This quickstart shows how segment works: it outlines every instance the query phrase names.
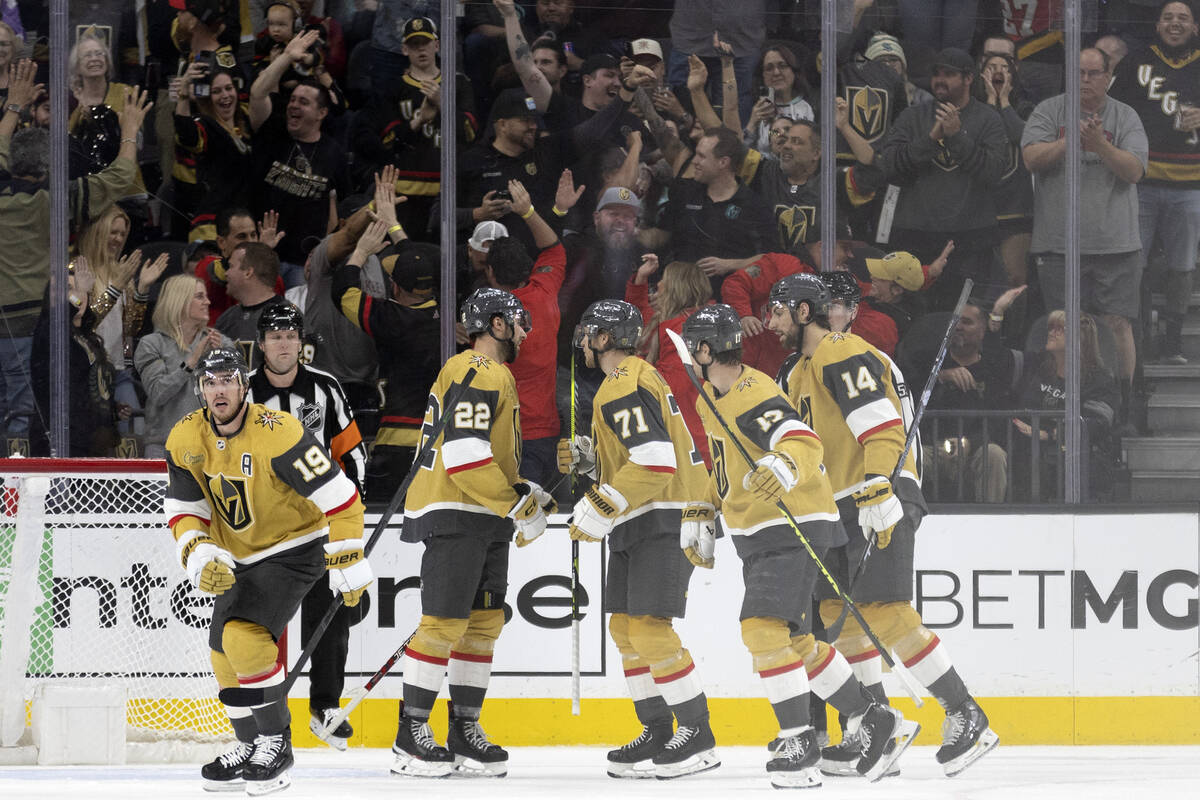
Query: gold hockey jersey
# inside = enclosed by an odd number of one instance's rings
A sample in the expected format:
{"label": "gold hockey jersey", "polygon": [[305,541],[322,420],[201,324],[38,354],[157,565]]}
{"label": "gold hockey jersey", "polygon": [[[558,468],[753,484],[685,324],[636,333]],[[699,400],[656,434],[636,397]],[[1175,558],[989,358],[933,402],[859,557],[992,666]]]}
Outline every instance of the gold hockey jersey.
{"label": "gold hockey jersey", "polygon": [[[824,461],[835,498],[840,500],[860,488],[868,475],[890,476],[900,456],[911,420],[911,402],[902,375],[889,358],[857,335],[833,332],[828,334],[820,341],[811,357],[795,354],[785,361],[780,372],[780,384],[804,421],[818,434],[824,447]],[[908,453],[901,475],[920,485],[919,439]]]}
{"label": "gold hockey jersey", "polygon": [[364,508],[354,484],[331,459],[328,452],[292,414],[249,403],[241,429],[228,436],[217,435],[205,408],[186,415],[172,428],[167,441],[168,486],[164,509],[179,549],[196,535],[209,535],[241,564],[248,564],[327,536],[332,541],[362,537]]}
{"label": "gold hockey jersey", "polygon": [[678,534],[682,508],[688,502],[705,497],[707,474],[701,454],[695,446],[676,401],[664,379],[647,361],[630,355],[604,378],[593,400],[592,437],[596,453],[600,482],[610,484],[629,502],[629,508],[616,519],[609,543],[614,550],[625,549],[629,535]]}
{"label": "gold hockey jersey", "polygon": [[444,409],[448,398],[463,381],[469,369],[477,370],[470,384],[456,402],[450,419],[435,443],[419,464],[406,498],[405,519],[402,535],[403,541],[421,541],[438,533],[476,532],[486,535],[511,535],[512,525],[505,517],[517,501],[518,468],[521,452],[520,408],[515,382],[507,367],[470,348],[452,357],[442,368],[429,395],[420,440],[423,446]]}
{"label": "gold hockey jersey", "polygon": [[[728,394],[718,396],[712,383],[704,383],[703,390],[713,401],[722,418],[755,462],[772,450],[783,452],[793,459],[798,469],[799,483],[780,499],[798,523],[814,521],[838,522],[839,516],[830,485],[822,464],[823,450],[821,441],[811,428],[802,421],[783,393],[768,375],[745,365],[741,375]],[[750,467],[702,397],[695,405],[706,430],[712,461],[709,498],[721,511],[723,530],[734,536],[749,536],[765,529],[788,524],[775,504],[763,502],[742,486]]]}

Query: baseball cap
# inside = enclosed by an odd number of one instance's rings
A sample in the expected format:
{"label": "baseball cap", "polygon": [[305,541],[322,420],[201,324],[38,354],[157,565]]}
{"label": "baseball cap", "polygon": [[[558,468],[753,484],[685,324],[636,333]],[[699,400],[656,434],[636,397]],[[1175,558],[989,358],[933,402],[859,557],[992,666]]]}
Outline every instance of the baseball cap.
{"label": "baseball cap", "polygon": [[596,207],[599,211],[611,205],[625,205],[633,208],[640,213],[641,209],[641,202],[634,192],[627,188],[623,187],[610,187],[603,192]]}
{"label": "baseball cap", "polygon": [[920,261],[910,253],[903,251],[897,251],[888,254],[882,258],[878,259],[866,258],[865,262],[871,276],[878,279],[892,281],[900,285],[904,290],[915,291],[921,289],[925,282],[925,277]]}
{"label": "baseball cap", "polygon": [[958,71],[965,74],[974,74],[976,67],[974,61],[966,51],[958,48],[945,48],[936,55],[932,62],[931,67],[935,69],[941,67]]}
{"label": "baseball cap", "polygon": [[663,61],[663,54],[661,46],[658,42],[652,39],[643,38],[635,40],[631,43],[631,54],[635,59],[639,56],[651,56],[656,57],[659,61]]}
{"label": "baseball cap", "polygon": [[495,120],[518,118],[537,118],[541,113],[537,111],[535,101],[525,93],[524,89],[510,88],[502,91],[494,101],[490,117]]}
{"label": "baseball cap", "polygon": [[207,15],[221,15],[227,12],[227,3],[222,0],[169,0],[169,7],[181,11],[188,11],[198,18],[202,19]]}
{"label": "baseball cap", "polygon": [[506,226],[494,220],[486,220],[477,224],[468,242],[469,246],[476,251],[486,253],[490,248],[490,243],[496,239],[509,236]]}
{"label": "baseball cap", "polygon": [[406,42],[414,38],[426,38],[437,40],[438,38],[437,27],[433,20],[427,17],[414,17],[406,22],[403,28],[402,35],[402,42]]}
{"label": "baseball cap", "polygon": [[416,293],[432,293],[437,285],[440,272],[440,249],[435,245],[405,240],[387,247],[379,255],[380,264],[396,285],[405,290]]}
{"label": "baseball cap", "polygon": [[599,53],[588,57],[583,63],[580,72],[581,75],[590,75],[601,69],[608,69],[619,70],[619,64],[616,58],[610,54],[604,53]]}
{"label": "baseball cap", "polygon": [[895,56],[907,67],[907,61],[904,51],[897,37],[882,33],[877,33],[870,40],[864,54],[869,61],[884,56]]}

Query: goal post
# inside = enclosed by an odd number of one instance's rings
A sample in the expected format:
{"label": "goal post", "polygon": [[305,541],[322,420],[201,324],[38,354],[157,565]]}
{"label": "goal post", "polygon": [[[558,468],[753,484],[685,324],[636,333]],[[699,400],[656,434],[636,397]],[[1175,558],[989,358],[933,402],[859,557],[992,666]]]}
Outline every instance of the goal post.
{"label": "goal post", "polygon": [[182,758],[188,744],[200,745],[196,752],[209,752],[232,737],[211,670],[207,634],[213,598],[193,591],[177,561],[175,545],[162,513],[167,480],[165,462],[152,460],[0,458],[0,747],[28,743],[29,706],[39,686],[54,684],[122,688],[127,692],[127,740],[132,743],[167,743],[172,753],[164,758]]}

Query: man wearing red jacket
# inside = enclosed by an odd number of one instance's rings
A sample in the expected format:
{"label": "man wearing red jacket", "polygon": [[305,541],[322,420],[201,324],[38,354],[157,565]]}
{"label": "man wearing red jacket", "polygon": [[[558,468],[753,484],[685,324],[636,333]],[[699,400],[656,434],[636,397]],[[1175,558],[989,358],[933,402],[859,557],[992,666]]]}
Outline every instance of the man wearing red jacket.
{"label": "man wearing red jacket", "polygon": [[[509,181],[509,190],[512,195],[512,210],[524,220],[540,253],[534,262],[519,238],[501,237],[493,240],[487,255],[484,277],[492,287],[509,291],[522,303],[532,322],[532,330],[522,344],[517,359],[509,365],[516,384],[520,406],[522,449],[519,471],[521,477],[546,487],[557,475],[556,448],[560,427],[555,395],[555,376],[560,315],[558,295],[565,276],[566,254],[558,236],[532,205],[529,194],[520,182]],[[568,211],[580,195],[559,191],[556,202],[557,211]]]}
{"label": "man wearing red jacket", "polygon": [[721,288],[721,299],[733,308],[741,319],[744,336],[742,362],[769,375],[775,375],[783,361],[789,353],[780,342],[778,337],[764,327],[762,315],[771,287],[780,279],[788,275],[803,272],[814,273],[816,269],[792,255],[783,253],[767,253],[752,264],[727,276]]}

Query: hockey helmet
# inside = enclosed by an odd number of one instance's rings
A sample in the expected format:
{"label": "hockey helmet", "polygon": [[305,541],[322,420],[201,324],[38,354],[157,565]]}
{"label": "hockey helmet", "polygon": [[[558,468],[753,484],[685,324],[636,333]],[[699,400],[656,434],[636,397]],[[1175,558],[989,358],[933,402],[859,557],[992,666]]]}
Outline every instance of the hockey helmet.
{"label": "hockey helmet", "polygon": [[204,404],[203,388],[206,381],[224,373],[235,373],[239,384],[245,393],[249,386],[249,371],[244,358],[239,350],[232,348],[218,348],[207,353],[201,360],[195,369],[196,379],[195,391]]}
{"label": "hockey helmet", "polygon": [[856,280],[850,272],[841,270],[820,273],[819,277],[828,289],[832,300],[837,300],[847,304],[857,304],[861,299],[861,288]]}
{"label": "hockey helmet", "polygon": [[817,275],[809,273],[795,273],[782,278],[772,286],[768,299],[768,307],[779,305],[795,310],[803,302],[809,303],[811,316],[824,318],[828,316],[831,299],[830,291],[822,280]]}
{"label": "hockey helmet", "polygon": [[267,331],[296,330],[303,339],[304,327],[304,319],[302,311],[296,306],[289,302],[272,304],[261,312],[257,324],[258,340],[263,341]]}
{"label": "hockey helmet", "polygon": [[740,318],[731,306],[722,303],[704,306],[689,316],[682,325],[682,336],[690,352],[695,354],[701,343],[707,343],[712,354],[721,353],[741,348],[743,333]]}
{"label": "hockey helmet", "polygon": [[581,347],[585,336],[590,338],[603,331],[610,335],[613,347],[621,349],[635,349],[641,337],[643,317],[636,307],[626,301],[606,299],[593,302],[583,314],[575,332],[574,347]]}
{"label": "hockey helmet", "polygon": [[490,330],[491,320],[496,316],[501,316],[512,326],[520,325],[527,333],[533,329],[528,313],[520,301],[509,291],[488,287],[478,289],[469,296],[462,306],[460,319],[469,336]]}

